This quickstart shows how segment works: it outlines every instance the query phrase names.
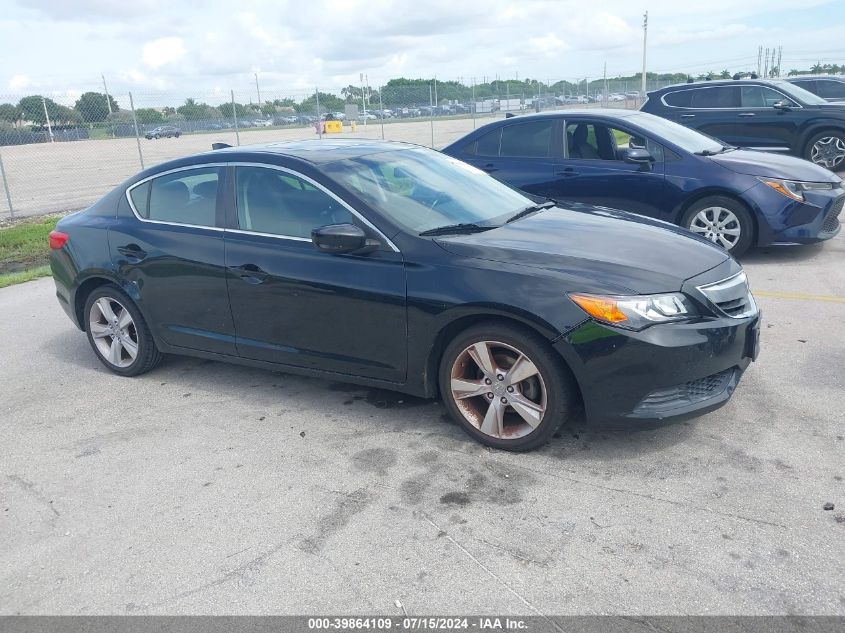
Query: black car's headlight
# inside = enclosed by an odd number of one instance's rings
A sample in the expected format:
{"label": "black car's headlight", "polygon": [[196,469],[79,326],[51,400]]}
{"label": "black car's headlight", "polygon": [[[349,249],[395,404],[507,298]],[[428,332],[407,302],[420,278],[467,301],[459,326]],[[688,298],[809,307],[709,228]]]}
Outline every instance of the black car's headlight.
{"label": "black car's headlight", "polygon": [[824,182],[807,182],[758,177],[758,180],[787,197],[799,201],[804,201],[804,192],[816,190],[831,190],[841,185],[840,183]]}
{"label": "black car's headlight", "polygon": [[590,316],[599,321],[628,329],[640,330],[653,324],[684,320],[697,315],[695,308],[683,293],[672,293],[652,295],[618,296],[610,296],[580,293],[570,293],[569,297]]}

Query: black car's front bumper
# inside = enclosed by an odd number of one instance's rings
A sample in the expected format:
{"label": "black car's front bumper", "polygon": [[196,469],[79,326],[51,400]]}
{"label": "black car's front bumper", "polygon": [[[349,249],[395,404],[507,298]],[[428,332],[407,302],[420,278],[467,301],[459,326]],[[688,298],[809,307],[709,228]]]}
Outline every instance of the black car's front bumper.
{"label": "black car's front bumper", "polygon": [[655,325],[639,332],[623,330],[589,320],[573,330],[554,345],[573,370],[579,383],[588,420],[599,422],[630,422],[640,420],[658,420],[707,412],[724,404],[731,396],[745,370],[757,355],[759,344],[760,313],[738,320],[728,317],[703,319],[693,322]]}

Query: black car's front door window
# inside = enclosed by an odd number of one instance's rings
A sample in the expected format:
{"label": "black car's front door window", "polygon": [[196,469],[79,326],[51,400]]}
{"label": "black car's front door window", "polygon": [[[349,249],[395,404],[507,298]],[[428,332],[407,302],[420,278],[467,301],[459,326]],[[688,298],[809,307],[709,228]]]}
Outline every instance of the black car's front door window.
{"label": "black car's front door window", "polygon": [[236,167],[236,188],[238,225],[241,230],[302,239],[310,239],[312,229],[330,224],[355,223],[352,214],[336,200],[307,181],[287,172],[261,167]]}

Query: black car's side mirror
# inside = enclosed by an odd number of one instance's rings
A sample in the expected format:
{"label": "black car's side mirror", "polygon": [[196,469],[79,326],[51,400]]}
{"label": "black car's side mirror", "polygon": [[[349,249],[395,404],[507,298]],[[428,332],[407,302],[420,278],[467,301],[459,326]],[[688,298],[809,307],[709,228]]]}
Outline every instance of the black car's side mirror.
{"label": "black car's side mirror", "polygon": [[363,230],[356,225],[346,223],[321,226],[311,231],[312,242],[317,249],[323,252],[334,254],[342,254],[356,252],[368,252],[378,246],[374,241],[368,240]]}
{"label": "black car's side mirror", "polygon": [[625,162],[642,165],[649,165],[655,161],[655,159],[648,150],[643,148],[630,147],[624,151],[622,159]]}
{"label": "black car's side mirror", "polygon": [[791,111],[791,105],[788,101],[780,100],[772,104],[772,107],[777,110],[784,111]]}

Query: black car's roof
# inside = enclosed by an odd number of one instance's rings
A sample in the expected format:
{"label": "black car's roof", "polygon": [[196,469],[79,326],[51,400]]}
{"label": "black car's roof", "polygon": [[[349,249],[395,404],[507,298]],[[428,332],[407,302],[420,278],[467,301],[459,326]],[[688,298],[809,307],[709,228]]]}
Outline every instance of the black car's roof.
{"label": "black car's roof", "polygon": [[668,90],[674,90],[686,88],[694,88],[718,86],[740,85],[747,84],[776,86],[780,85],[785,81],[782,79],[743,78],[739,79],[704,80],[686,83],[678,83],[663,87],[649,92],[649,95],[661,93]]}
{"label": "black car's roof", "polygon": [[631,117],[641,114],[638,110],[634,110],[614,108],[567,108],[569,109],[527,114],[522,114],[495,121],[494,123],[502,123],[517,118],[521,121],[536,119],[538,120],[550,117],[557,117],[562,118],[574,116],[588,116],[596,118],[603,118],[614,119]]}
{"label": "black car's roof", "polygon": [[270,154],[293,158],[314,164],[320,164],[378,153],[412,148],[417,146],[411,144],[398,142],[362,139],[312,139],[299,141],[276,142],[226,148],[214,151],[213,154],[236,153],[241,155],[248,154]]}

